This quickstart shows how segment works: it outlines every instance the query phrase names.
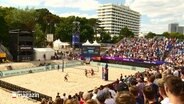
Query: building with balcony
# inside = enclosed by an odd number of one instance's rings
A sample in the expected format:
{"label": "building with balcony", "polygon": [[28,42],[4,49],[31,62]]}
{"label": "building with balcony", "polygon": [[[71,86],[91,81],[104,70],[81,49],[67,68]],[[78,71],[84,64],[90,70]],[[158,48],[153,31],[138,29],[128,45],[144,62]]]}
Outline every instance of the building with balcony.
{"label": "building with balcony", "polygon": [[140,25],[140,15],[141,17],[140,13],[130,9],[129,7],[122,5],[106,4],[104,4],[100,6],[99,7],[97,11],[98,15],[99,22],[100,21],[99,25],[100,27],[105,29],[105,30],[111,34],[111,36],[119,35],[121,29],[125,27],[126,26],[136,35],[140,34],[139,33]]}

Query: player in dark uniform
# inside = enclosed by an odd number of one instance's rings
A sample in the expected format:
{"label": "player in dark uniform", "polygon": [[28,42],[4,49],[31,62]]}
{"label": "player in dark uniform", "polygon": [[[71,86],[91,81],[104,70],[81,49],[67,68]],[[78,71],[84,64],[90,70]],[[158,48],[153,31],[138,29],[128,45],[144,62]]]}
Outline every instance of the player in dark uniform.
{"label": "player in dark uniform", "polygon": [[120,81],[124,80],[123,79],[123,75],[121,73],[120,77]]}
{"label": "player in dark uniform", "polygon": [[95,75],[94,74],[94,71],[92,67],[91,69],[91,76]]}
{"label": "player in dark uniform", "polygon": [[68,75],[69,77],[68,72],[64,77],[64,81],[68,81]]}
{"label": "player in dark uniform", "polygon": [[85,74],[86,78],[88,73],[87,70],[88,69],[85,69]]}

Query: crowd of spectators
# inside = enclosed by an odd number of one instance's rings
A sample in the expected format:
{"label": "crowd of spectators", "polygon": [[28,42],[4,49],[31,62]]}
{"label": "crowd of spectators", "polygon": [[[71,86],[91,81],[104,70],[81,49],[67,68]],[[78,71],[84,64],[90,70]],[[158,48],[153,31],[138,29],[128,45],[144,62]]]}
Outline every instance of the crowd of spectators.
{"label": "crowd of spectators", "polygon": [[159,66],[153,67],[147,69],[143,72],[138,72],[133,75],[129,75],[129,76],[121,74],[120,78],[112,84],[106,85],[108,86],[101,86],[98,88],[94,88],[94,90],[93,91],[76,93],[74,96],[63,94],[61,97],[58,92],[55,101],[52,101],[52,99],[47,100],[45,99],[40,103],[42,104],[184,104],[184,69],[177,69],[172,67],[165,64]]}
{"label": "crowd of spectators", "polygon": [[182,41],[177,41],[174,45],[173,43],[173,47],[168,55],[168,57],[164,60],[166,61],[173,64],[177,66],[184,66],[184,42]]}
{"label": "crowd of spectators", "polygon": [[135,37],[137,38],[125,38],[117,45],[112,46],[108,51],[107,49],[105,56],[116,57],[129,58],[142,60],[157,61],[166,61],[174,64],[181,65],[179,66],[184,65],[184,42],[177,39],[158,38],[149,39],[143,38],[139,38]]}

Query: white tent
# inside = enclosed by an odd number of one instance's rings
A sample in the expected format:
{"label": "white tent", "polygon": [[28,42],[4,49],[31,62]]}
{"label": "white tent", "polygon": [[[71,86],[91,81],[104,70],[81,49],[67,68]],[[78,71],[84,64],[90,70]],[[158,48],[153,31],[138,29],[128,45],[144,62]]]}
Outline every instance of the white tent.
{"label": "white tent", "polygon": [[83,46],[92,46],[92,44],[87,40],[86,42],[81,45]]}
{"label": "white tent", "polygon": [[61,42],[60,39],[58,39],[54,41],[53,44],[53,49],[57,51],[62,49],[63,48],[68,48],[68,47],[70,44],[66,42]]}
{"label": "white tent", "polygon": [[50,60],[52,55],[53,57],[55,55],[55,51],[51,48],[34,48],[34,57],[35,55],[34,60],[44,60],[44,54],[46,59],[46,60]]}
{"label": "white tent", "polygon": [[96,40],[95,40],[92,45],[95,46],[101,46],[99,43],[98,44]]}
{"label": "white tent", "polygon": [[53,42],[53,46],[54,50],[59,50],[61,46],[62,42],[61,43],[60,39],[58,39]]}

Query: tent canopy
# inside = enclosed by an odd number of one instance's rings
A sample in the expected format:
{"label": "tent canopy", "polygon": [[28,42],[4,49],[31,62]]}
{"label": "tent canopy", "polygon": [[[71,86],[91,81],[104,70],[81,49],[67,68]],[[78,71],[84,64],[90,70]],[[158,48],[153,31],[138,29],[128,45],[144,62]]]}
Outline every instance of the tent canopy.
{"label": "tent canopy", "polygon": [[46,60],[50,60],[52,56],[56,55],[55,54],[55,51],[51,48],[33,48],[34,52],[34,57],[35,59],[33,60],[44,60],[44,56],[43,58],[44,54],[46,57],[45,56]]}
{"label": "tent canopy", "polygon": [[85,46],[91,46],[92,44],[87,40],[86,42],[81,45]]}
{"label": "tent canopy", "polygon": [[99,43],[98,44],[96,40],[95,40],[92,45],[95,46],[101,46]]}
{"label": "tent canopy", "polygon": [[84,46],[102,46],[98,43],[97,43],[96,39],[93,43],[91,43],[87,40],[86,42],[81,45]]}
{"label": "tent canopy", "polygon": [[53,46],[54,50],[59,50],[63,48],[65,48],[70,45],[69,43],[65,42],[61,42],[60,39],[58,39],[53,42]]}

